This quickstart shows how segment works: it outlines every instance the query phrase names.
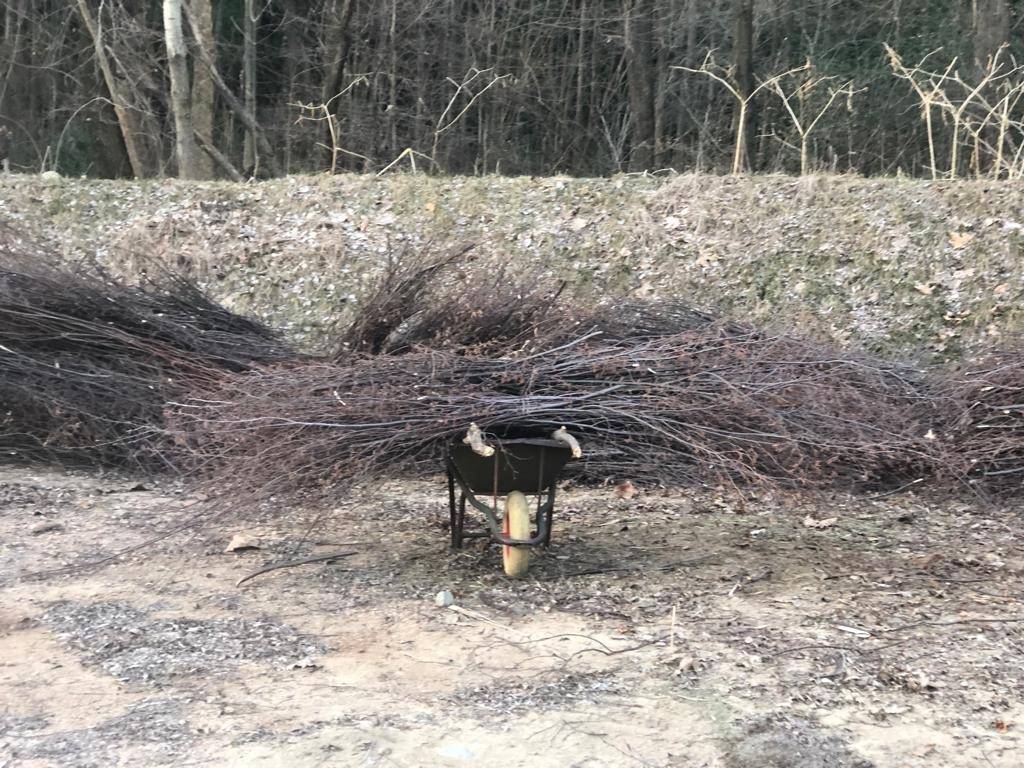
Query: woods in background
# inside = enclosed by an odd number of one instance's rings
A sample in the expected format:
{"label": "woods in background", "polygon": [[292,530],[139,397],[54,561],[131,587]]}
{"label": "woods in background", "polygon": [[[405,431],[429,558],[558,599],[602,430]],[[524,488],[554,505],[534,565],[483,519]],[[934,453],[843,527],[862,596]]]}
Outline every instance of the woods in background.
{"label": "woods in background", "polygon": [[412,169],[426,172],[602,175],[623,171],[675,170],[894,173],[940,178],[964,176],[1016,178],[1024,174],[1024,71],[1017,66],[1024,1],[1002,0],[379,0],[3,0],[0,15],[0,119],[11,169],[111,177],[242,178],[304,172]]}

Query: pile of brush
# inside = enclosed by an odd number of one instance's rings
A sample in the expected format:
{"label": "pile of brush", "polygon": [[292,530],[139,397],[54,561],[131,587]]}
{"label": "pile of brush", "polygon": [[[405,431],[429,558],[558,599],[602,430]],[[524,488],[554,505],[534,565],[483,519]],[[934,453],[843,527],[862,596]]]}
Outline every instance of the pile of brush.
{"label": "pile of brush", "polygon": [[166,403],[227,373],[239,373],[258,363],[283,360],[293,355],[274,333],[217,305],[189,280],[156,269],[132,286],[99,270],[63,266],[52,249],[7,228],[0,228],[0,455],[24,459],[169,467],[181,460],[163,426]]}
{"label": "pile of brush", "polygon": [[717,319],[678,303],[619,300],[596,306],[578,304],[552,276],[520,275],[475,262],[467,248],[438,259],[404,258],[389,264],[327,356],[299,356],[271,330],[222,308],[189,280],[154,268],[130,284],[97,270],[64,267],[50,249],[0,227],[0,454],[19,458],[197,470],[215,487],[258,495],[324,489],[387,475],[435,473],[448,442],[461,439],[471,422],[497,438],[567,428],[584,446],[584,460],[569,465],[581,481],[657,483],[760,483],[793,487],[892,488],[914,480],[974,481],[979,488],[1015,492],[1024,480],[1024,355],[1013,348],[982,357],[955,374],[930,373],[807,339]]}
{"label": "pile of brush", "polygon": [[530,431],[546,434],[563,425],[584,445],[585,457],[576,470],[585,480],[629,479],[648,483],[702,481],[764,482],[805,487],[890,485],[927,473],[936,459],[921,414],[919,395],[906,371],[861,360],[837,358],[814,346],[783,337],[769,337],[710,322],[702,328],[643,338],[605,339],[597,330],[540,351],[505,357],[477,354],[468,349],[435,349],[351,359],[341,363],[309,362],[220,377],[218,385],[177,409],[176,427],[203,465],[220,467],[219,474],[240,486],[274,492],[323,487],[392,473],[437,472],[445,443],[463,437],[470,422],[497,436]]}
{"label": "pile of brush", "polygon": [[639,302],[584,308],[562,297],[558,283],[466,268],[458,259],[393,264],[363,304],[333,359],[285,364],[222,377],[175,408],[173,429],[202,466],[215,467],[218,481],[269,493],[324,488],[393,473],[438,472],[446,443],[463,437],[470,422],[497,436],[534,432],[545,434],[563,425],[584,445],[584,460],[573,465],[576,476],[587,481],[630,480],[646,483],[720,482],[780,484],[793,487],[890,486],[932,473],[942,458],[928,435],[939,416],[930,405],[920,372],[785,335],[773,335],[733,322],[723,322],[678,304]]}
{"label": "pile of brush", "polygon": [[956,462],[960,475],[968,478],[971,483],[989,492],[1018,493],[1024,488],[1024,354],[1019,343],[987,352],[964,364],[959,371],[942,377],[940,387],[948,400],[947,409],[950,419],[946,440],[950,450],[950,463]]}

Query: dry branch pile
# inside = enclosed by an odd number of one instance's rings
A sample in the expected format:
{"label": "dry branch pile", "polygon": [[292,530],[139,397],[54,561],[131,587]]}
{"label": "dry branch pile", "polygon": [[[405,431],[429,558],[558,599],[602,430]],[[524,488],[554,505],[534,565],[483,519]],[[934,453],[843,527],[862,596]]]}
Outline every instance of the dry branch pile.
{"label": "dry branch pile", "polygon": [[439,259],[406,253],[391,259],[380,277],[361,301],[356,315],[343,334],[334,359],[341,361],[357,355],[406,352],[418,348],[446,349],[473,348],[479,352],[486,349],[500,355],[533,344],[542,344],[568,332],[578,324],[573,318],[574,306],[559,301],[565,285],[514,272],[505,265],[492,268],[476,264],[469,244]]}
{"label": "dry branch pile", "polygon": [[629,479],[645,482],[768,482],[793,486],[886,485],[930,472],[936,458],[919,415],[924,412],[913,371],[849,356],[783,336],[772,336],[678,311],[682,330],[650,308],[633,315],[660,318],[667,328],[625,334],[621,312],[610,313],[607,324],[621,333],[591,331],[536,351],[501,357],[469,347],[427,349],[349,359],[339,364],[310,362],[221,377],[219,385],[178,406],[176,426],[203,465],[219,467],[218,478],[268,493],[325,487],[395,472],[438,471],[444,443],[462,436],[472,421],[496,436],[531,430],[549,432],[564,425],[583,442],[586,458],[575,469],[584,480]]}
{"label": "dry branch pile", "polygon": [[1020,492],[1024,485],[1024,356],[1019,345],[993,351],[965,365],[961,371],[944,378],[942,388],[952,404],[950,408],[952,419],[947,440],[951,450],[951,458],[959,464],[960,474],[968,477],[971,482],[991,492],[1009,493]]}
{"label": "dry branch pile", "polygon": [[470,262],[465,249],[441,259],[410,258],[393,260],[363,302],[332,362],[310,361],[220,377],[216,385],[174,405],[174,430],[202,466],[215,468],[217,483],[272,492],[326,487],[396,472],[437,472],[446,442],[462,437],[471,421],[497,436],[567,428],[585,444],[585,460],[572,466],[578,477],[590,481],[629,479],[642,482],[762,482],[792,486],[887,486],[935,473],[942,460],[937,444],[926,437],[940,418],[921,372],[784,335],[771,335],[738,323],[720,321],[679,303],[622,301],[590,309],[561,297],[561,284]]}
{"label": "dry branch pile", "polygon": [[274,333],[217,305],[189,280],[159,271],[130,286],[98,270],[85,270],[59,266],[58,259],[45,247],[6,229],[0,229],[0,454],[31,459],[56,459],[88,463],[167,464],[170,446],[163,425],[165,402],[226,371],[243,371],[254,362],[281,360],[291,355]]}
{"label": "dry branch pile", "polygon": [[811,341],[726,322],[679,304],[622,301],[594,308],[563,299],[561,284],[465,263],[466,249],[441,259],[397,261],[388,268],[329,358],[300,358],[267,329],[218,306],[190,281],[159,271],[132,286],[101,272],[62,268],[48,250],[0,228],[0,452],[22,458],[172,467],[202,472],[220,488],[264,494],[324,489],[386,475],[439,471],[443,449],[474,423],[498,437],[566,428],[584,444],[585,457],[571,466],[582,481],[762,483],[792,487],[893,487],[915,479],[974,480],[979,487],[1016,492],[1024,475],[1024,359],[1013,349],[988,356],[960,375],[936,375]]}

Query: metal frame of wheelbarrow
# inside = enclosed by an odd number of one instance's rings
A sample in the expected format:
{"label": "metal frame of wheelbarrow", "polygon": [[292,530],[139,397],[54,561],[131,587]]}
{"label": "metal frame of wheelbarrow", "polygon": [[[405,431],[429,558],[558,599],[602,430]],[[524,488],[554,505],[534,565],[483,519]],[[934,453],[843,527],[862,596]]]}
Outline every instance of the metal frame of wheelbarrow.
{"label": "metal frame of wheelbarrow", "polygon": [[[554,440],[525,438],[493,441],[494,455],[489,457],[478,456],[468,447],[458,443],[449,446],[445,459],[448,483],[452,548],[461,549],[465,538],[489,538],[499,544],[516,547],[546,545],[550,543],[556,487],[560,472],[571,456],[571,450],[563,443]],[[504,533],[502,520],[499,516],[497,497],[515,491],[538,496],[535,524],[536,534],[528,539],[514,539]],[[466,501],[484,515],[489,531],[465,532]],[[477,498],[476,492],[486,492],[493,497],[493,506]],[[486,487],[482,469],[490,463],[490,485]],[[514,449],[520,446],[537,456],[517,456]],[[475,470],[468,479],[458,465],[460,461],[468,465],[462,468]],[[518,461],[526,471],[518,478],[513,467]],[[455,489],[457,484],[460,491],[457,504]]]}

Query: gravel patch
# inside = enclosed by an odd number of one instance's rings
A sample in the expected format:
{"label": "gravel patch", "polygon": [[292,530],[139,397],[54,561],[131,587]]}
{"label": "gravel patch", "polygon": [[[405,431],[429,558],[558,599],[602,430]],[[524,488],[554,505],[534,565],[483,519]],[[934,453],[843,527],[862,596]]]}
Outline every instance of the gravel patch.
{"label": "gravel patch", "polygon": [[77,604],[62,602],[52,606],[43,616],[43,622],[52,629],[62,644],[81,653],[87,663],[98,666],[121,681],[158,682],[179,676],[219,674],[230,670],[242,662],[257,662],[287,668],[324,650],[321,645],[309,639],[290,626],[265,619],[238,620],[230,619],[151,618],[146,612],[122,603]]}
{"label": "gravel patch", "polygon": [[[145,700],[135,704],[124,714],[107,720],[92,728],[38,735],[23,733],[38,727],[25,728],[8,743],[7,748],[14,759],[41,759],[50,760],[64,768],[96,768],[117,765],[152,765],[178,763],[181,759],[181,748],[195,737],[196,733],[187,722],[180,704],[174,701],[160,700]],[[126,748],[133,748],[132,762],[124,762]]]}
{"label": "gravel patch", "polygon": [[448,702],[470,707],[483,714],[504,715],[560,709],[579,704],[592,703],[603,698],[624,693],[624,689],[612,673],[599,672],[595,673],[574,673],[543,681],[533,679],[513,681],[504,683],[498,682],[463,689],[445,698]]}
{"label": "gravel patch", "polygon": [[735,739],[726,755],[726,767],[731,768],[874,768],[872,763],[852,753],[839,737],[822,729],[818,724],[806,719],[779,714],[763,717],[745,724],[743,735]]}

